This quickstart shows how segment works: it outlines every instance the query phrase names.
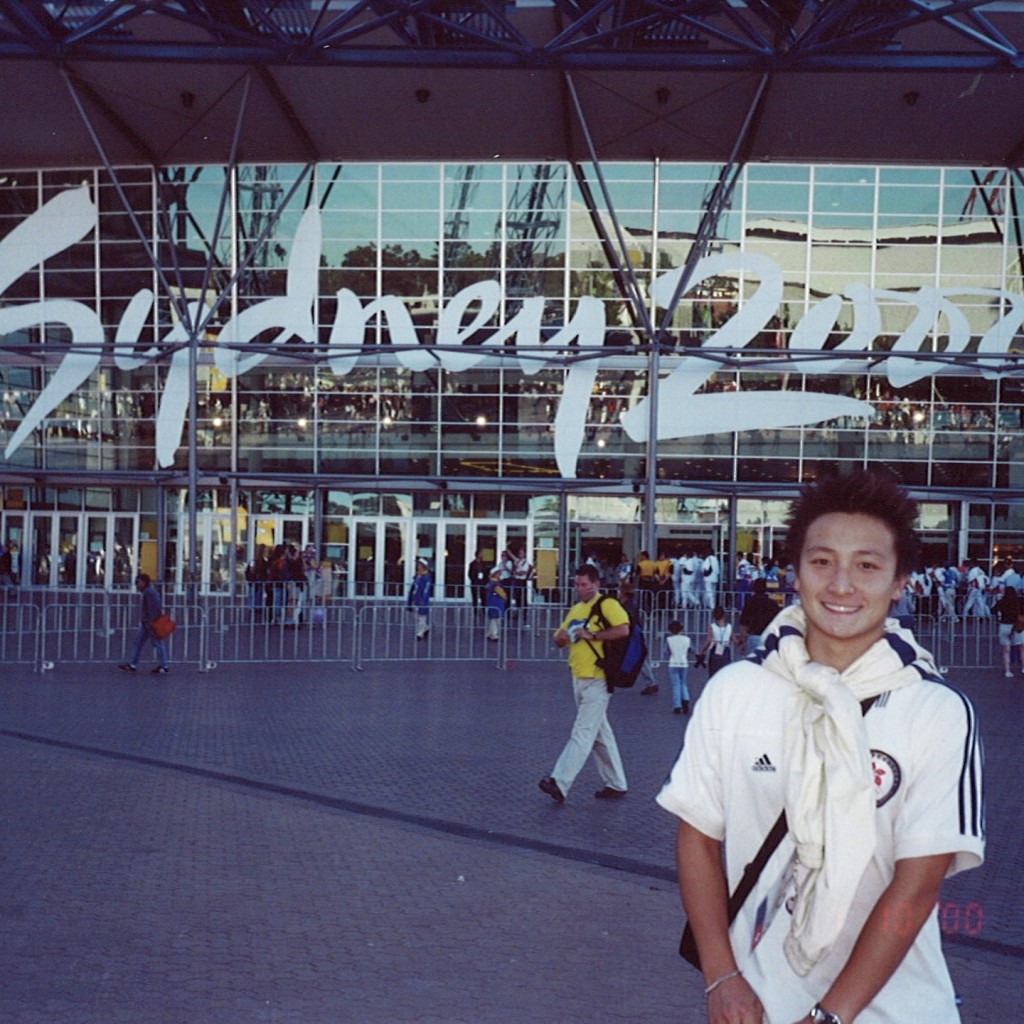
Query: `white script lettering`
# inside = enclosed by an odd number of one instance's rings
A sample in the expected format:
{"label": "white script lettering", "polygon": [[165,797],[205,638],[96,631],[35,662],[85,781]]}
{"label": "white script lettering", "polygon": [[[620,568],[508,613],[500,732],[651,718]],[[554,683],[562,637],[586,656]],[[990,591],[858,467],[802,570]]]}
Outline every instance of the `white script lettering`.
{"label": "white script lettering", "polygon": [[[604,303],[590,296],[578,298],[571,320],[547,338],[543,330],[545,299],[529,297],[505,324],[498,323],[504,299],[498,280],[468,285],[439,309],[435,344],[424,344],[404,300],[385,294],[364,304],[351,290],[337,291],[337,312],[323,357],[332,374],[343,377],[357,365],[370,323],[379,315],[386,324],[397,363],[415,372],[434,367],[453,373],[467,372],[510,344],[525,375],[567,362],[564,386],[553,423],[556,464],[563,478],[575,477],[600,356],[566,359],[567,349],[598,351],[604,344],[607,326]],[[698,393],[721,364],[701,350],[740,350],[749,345],[775,316],[783,299],[782,272],[771,258],[737,250],[711,255],[698,262],[691,288],[713,277],[753,277],[760,283],[731,318],[678,359],[660,386],[656,432],[659,440],[745,430],[804,425],[841,417],[870,417],[871,403],[840,395],[784,392]],[[801,374],[848,372],[851,353],[868,351],[881,329],[880,301],[910,305],[915,315],[882,364],[892,386],[902,388],[948,365],[943,361],[908,358],[922,348],[941,320],[947,327],[946,355],[965,351],[972,335],[955,297],[981,297],[1005,312],[978,342],[979,355],[1005,354],[1024,319],[1024,299],[998,289],[923,289],[906,293],[851,284],[842,294],[823,297],[793,328],[791,351],[824,350],[846,298],[854,310],[854,330],[826,356],[800,365]],[[322,232],[320,210],[311,207],[304,212],[292,243],[283,296],[270,297],[233,314],[219,333],[213,352],[214,365],[230,378],[246,373],[268,358],[267,345],[247,354],[246,346],[269,331],[275,346],[290,340],[312,345],[317,341],[315,315]],[[105,336],[98,313],[76,300],[52,299],[0,308],[0,336],[37,328],[45,338],[48,324],[65,324],[70,334],[68,350],[4,448],[8,460],[55,409],[89,378],[99,365]],[[156,419],[158,465],[171,466],[181,445],[189,400],[189,328],[180,322],[156,345],[140,353],[136,346],[156,297],[143,289],[129,300],[115,333],[114,365],[126,371],[171,354]],[[0,294],[35,266],[81,240],[98,228],[98,213],[86,185],[56,195],[0,240]],[[648,398],[643,398],[623,417],[623,431],[634,442],[645,443],[649,432]],[[675,290],[681,269],[657,277],[651,289],[656,304],[664,305]],[[198,325],[203,310],[195,302],[189,305],[190,322]],[[998,371],[982,366],[987,377]]]}

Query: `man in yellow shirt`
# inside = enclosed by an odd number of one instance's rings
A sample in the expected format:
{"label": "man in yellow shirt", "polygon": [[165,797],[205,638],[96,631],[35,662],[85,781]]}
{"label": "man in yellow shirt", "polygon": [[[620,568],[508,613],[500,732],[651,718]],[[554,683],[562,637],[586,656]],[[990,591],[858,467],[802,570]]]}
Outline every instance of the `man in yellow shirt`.
{"label": "man in yellow shirt", "polygon": [[663,608],[669,608],[673,605],[674,593],[673,580],[674,560],[663,551],[655,564],[655,598],[657,606]]}
{"label": "man in yellow shirt", "polygon": [[639,592],[639,601],[641,608],[648,612],[652,611],[654,607],[654,596],[657,585],[656,575],[657,571],[657,562],[651,559],[647,551],[640,551],[637,560],[637,584]]}
{"label": "man in yellow shirt", "polygon": [[569,648],[569,663],[577,712],[570,737],[549,776],[539,781],[539,788],[559,803],[563,802],[586,759],[592,752],[604,786],[594,794],[598,799],[614,799],[624,796],[628,787],[617,745],[607,714],[611,693],[598,660],[603,654],[603,642],[627,637],[629,630],[629,616],[617,600],[605,596],[598,616],[596,606],[601,600],[598,572],[594,566],[582,565],[575,572],[575,584],[578,601],[571,609],[554,635],[556,646]]}

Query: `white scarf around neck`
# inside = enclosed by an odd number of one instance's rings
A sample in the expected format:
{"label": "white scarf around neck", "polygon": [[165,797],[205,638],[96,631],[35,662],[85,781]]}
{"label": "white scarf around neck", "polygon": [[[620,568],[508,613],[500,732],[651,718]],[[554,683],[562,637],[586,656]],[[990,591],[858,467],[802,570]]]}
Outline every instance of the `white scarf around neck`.
{"label": "white scarf around neck", "polygon": [[917,644],[912,633],[887,618],[884,636],[843,672],[811,661],[805,645],[806,621],[803,609],[795,604],[779,613],[764,634],[764,647],[754,657],[768,670],[796,684],[787,709],[785,747],[787,753],[785,806],[789,831],[796,845],[796,898],[784,951],[795,972],[804,977],[822,958],[840,934],[861,879],[875,849],[875,791],[869,746],[860,702],[938,674],[931,655]]}

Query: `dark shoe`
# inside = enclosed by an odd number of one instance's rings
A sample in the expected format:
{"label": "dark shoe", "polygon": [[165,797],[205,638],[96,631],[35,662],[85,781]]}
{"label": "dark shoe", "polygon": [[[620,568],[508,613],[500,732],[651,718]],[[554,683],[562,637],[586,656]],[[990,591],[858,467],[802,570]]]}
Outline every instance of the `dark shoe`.
{"label": "dark shoe", "polygon": [[151,674],[155,675],[162,674],[169,674],[169,668],[161,666],[159,666],[151,670]]}
{"label": "dark shoe", "polygon": [[136,672],[137,670],[136,666],[130,663],[122,663],[117,666],[120,670],[128,672]]}
{"label": "dark shoe", "polygon": [[565,798],[554,779],[549,777],[544,777],[538,784],[539,788],[545,793],[553,798],[557,803],[563,803]]}
{"label": "dark shoe", "polygon": [[677,707],[673,709],[673,713],[677,715],[680,715],[684,713],[682,707]]}
{"label": "dark shoe", "polygon": [[690,714],[690,701],[684,701],[682,707],[682,714],[686,715]]}
{"label": "dark shoe", "polygon": [[624,797],[627,791],[615,789],[607,786],[594,793],[596,799],[618,799]]}
{"label": "dark shoe", "polygon": [[659,692],[659,686],[656,684],[649,684],[641,690],[641,695],[651,695],[655,694]]}

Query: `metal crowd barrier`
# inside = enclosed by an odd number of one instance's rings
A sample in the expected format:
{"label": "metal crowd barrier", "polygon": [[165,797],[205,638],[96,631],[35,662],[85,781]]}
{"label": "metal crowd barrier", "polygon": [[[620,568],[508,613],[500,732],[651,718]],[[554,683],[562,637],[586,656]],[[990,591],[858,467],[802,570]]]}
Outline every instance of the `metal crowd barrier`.
{"label": "metal crowd barrier", "polygon": [[[387,599],[304,603],[283,599],[278,607],[250,602],[246,595],[205,597],[192,604],[165,591],[165,606],[178,625],[167,644],[171,663],[198,665],[203,671],[229,664],[315,662],[344,664],[355,670],[375,661],[414,662],[419,660],[490,661],[499,669],[520,663],[559,663],[566,655],[552,644],[552,636],[575,597],[574,593],[535,595],[524,609],[512,607],[501,621],[498,643],[488,640],[486,612],[465,601],[433,601],[429,612],[430,630],[424,641],[415,638],[417,615],[399,599]],[[0,664],[33,664],[40,670],[62,663],[118,663],[127,657],[138,626],[139,596],[132,592],[18,590],[0,592]],[[1002,665],[995,617],[962,619],[920,614],[914,617],[914,633],[942,669],[995,669]],[[645,629],[652,663],[662,662],[668,623],[678,619],[698,649],[705,640],[712,612],[705,607],[678,607],[665,600],[652,602],[646,613]],[[729,608],[729,621],[737,625],[740,610],[733,594],[718,595]]]}
{"label": "metal crowd barrier", "polygon": [[[236,601],[215,596],[190,603],[180,596],[164,594],[164,608],[176,622],[176,629],[166,641],[170,663],[198,665],[201,671],[212,670],[220,663],[333,661],[355,665],[355,608],[339,605],[311,605],[289,613],[289,620],[266,618],[243,598]],[[31,664],[43,672],[58,664],[119,663],[129,656],[139,625],[140,597],[131,592],[19,590],[0,595],[0,664]],[[148,644],[142,655],[147,662],[153,657]]]}
{"label": "metal crowd barrier", "polygon": [[[468,603],[432,602],[429,611],[429,631],[423,640],[416,640],[417,615],[401,601],[361,602],[357,617],[357,668],[374,661],[414,662],[420,660],[443,660],[454,661],[487,660],[502,668],[521,663],[557,663],[565,660],[565,652],[554,645],[552,638],[568,609],[551,603],[533,603],[524,608],[510,608],[500,622],[497,643],[488,639],[488,620],[485,610],[472,608]],[[659,609],[646,613],[645,630],[652,663],[663,661],[663,641],[670,621],[677,618],[698,645],[704,641],[711,616],[709,609]]]}
{"label": "metal crowd barrier", "polygon": [[[47,593],[42,604],[39,637],[39,668],[44,669],[65,663],[119,663],[128,656],[140,623],[140,597],[136,594],[96,591]],[[176,622],[177,628],[166,641],[170,662],[205,664],[202,654],[204,635],[203,611],[198,606],[175,602],[173,598],[164,602],[165,609]],[[148,645],[141,656],[148,661],[152,656],[152,648]]]}
{"label": "metal crowd barrier", "polygon": [[40,623],[40,609],[36,606],[20,599],[15,591],[0,592],[0,664],[25,664],[39,666],[42,660],[39,649],[39,642],[41,634]]}
{"label": "metal crowd barrier", "polygon": [[428,615],[429,632],[421,639],[416,639],[418,616],[415,610],[406,607],[404,601],[362,602],[358,605],[355,630],[357,667],[362,669],[367,661],[409,662],[432,660],[491,660],[500,665],[504,639],[496,644],[486,640],[486,614],[467,603],[432,602]]}
{"label": "metal crowd barrier", "polygon": [[322,662],[345,663],[354,668],[357,662],[356,610],[354,606],[340,603],[309,603],[284,601],[278,606],[212,597],[205,606],[205,637],[203,653],[205,667],[212,669],[221,664],[296,662]]}
{"label": "metal crowd barrier", "polygon": [[998,637],[998,624],[995,617],[959,619],[955,621],[946,617],[935,619],[930,616],[918,616],[915,621],[914,631],[920,643],[932,652],[939,667],[943,669],[966,668],[1001,668],[1001,653]]}

